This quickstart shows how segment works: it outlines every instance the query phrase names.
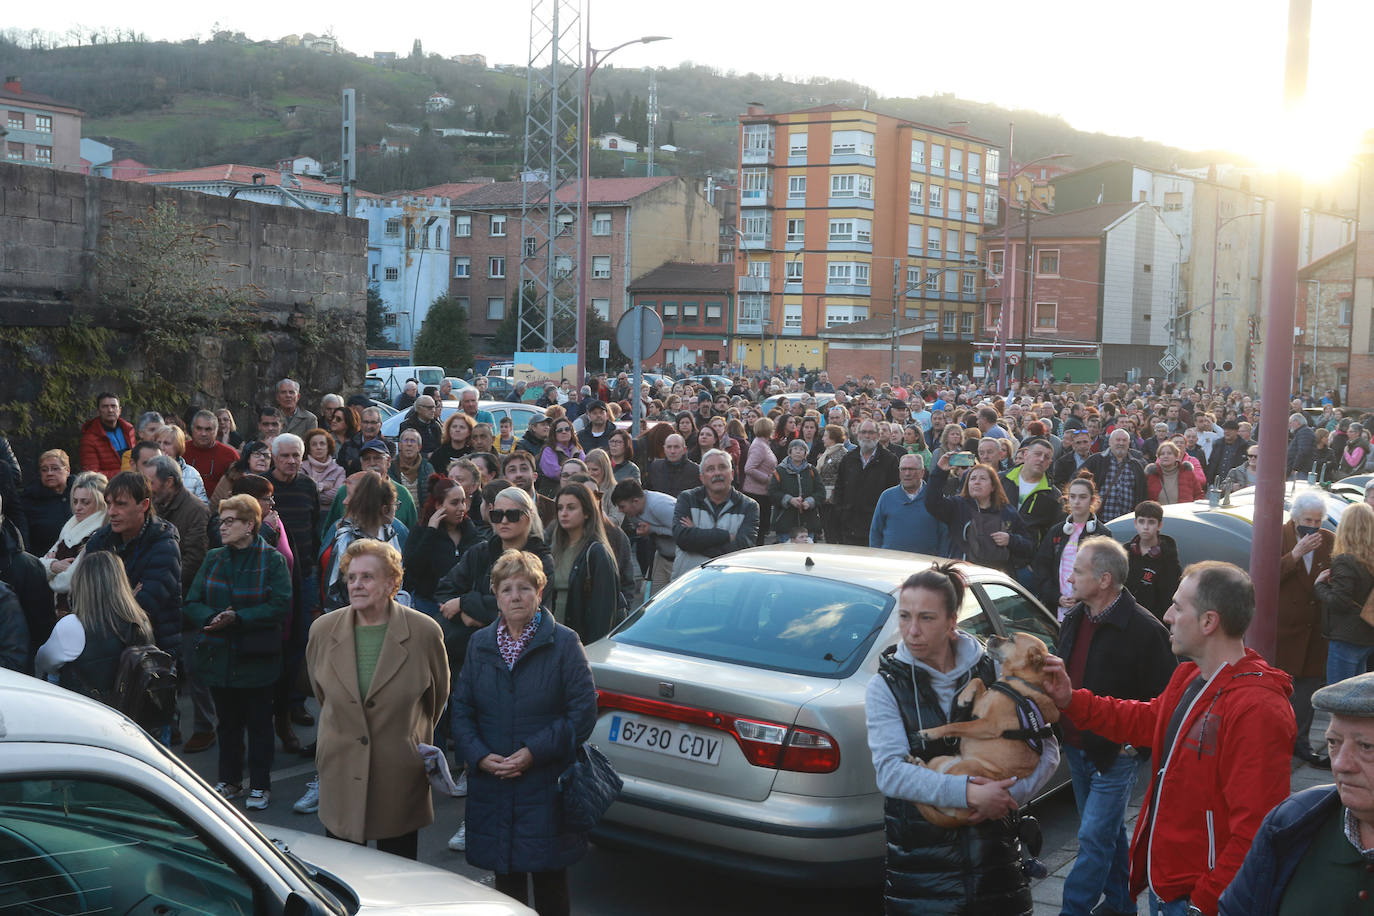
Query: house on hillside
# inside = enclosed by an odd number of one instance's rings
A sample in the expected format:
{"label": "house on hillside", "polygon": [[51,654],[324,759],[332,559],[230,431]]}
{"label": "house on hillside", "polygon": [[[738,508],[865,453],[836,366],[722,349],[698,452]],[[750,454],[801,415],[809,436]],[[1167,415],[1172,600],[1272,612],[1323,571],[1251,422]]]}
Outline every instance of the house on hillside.
{"label": "house on hillside", "polygon": [[410,146],[408,143],[391,140],[382,136],[378,146],[383,155],[388,156],[400,155],[409,152]]}
{"label": "house on hillside", "polygon": [[397,60],[397,54],[393,51],[379,51],[373,53],[374,64],[385,66],[391,66],[395,64]]}
{"label": "house on hillside", "polygon": [[486,68],[488,62],[484,54],[463,54],[454,56],[451,60],[461,65],[478,66]]}
{"label": "house on hillside", "polygon": [[330,36],[317,36],[307,32],[302,38],[301,44],[306,50],[324,54],[338,54],[340,50],[337,39]]}
{"label": "house on hillside", "polygon": [[624,153],[640,153],[640,144],[615,132],[607,132],[596,138],[594,142],[599,149]]}
{"label": "house on hillside", "polygon": [[5,111],[4,133],[0,144],[4,149],[5,159],[13,163],[78,172],[83,170],[81,150],[81,127],[84,111],[70,104],[51,97],[24,89],[20,76],[6,76],[0,90],[0,108]]}
{"label": "house on hillside", "polygon": [[315,158],[306,156],[299,156],[276,161],[277,171],[297,175],[304,175],[321,179],[325,177],[323,164]]}
{"label": "house on hillside", "polygon": [[425,105],[426,111],[432,113],[445,111],[454,107],[455,103],[453,99],[435,91],[426,101]]}

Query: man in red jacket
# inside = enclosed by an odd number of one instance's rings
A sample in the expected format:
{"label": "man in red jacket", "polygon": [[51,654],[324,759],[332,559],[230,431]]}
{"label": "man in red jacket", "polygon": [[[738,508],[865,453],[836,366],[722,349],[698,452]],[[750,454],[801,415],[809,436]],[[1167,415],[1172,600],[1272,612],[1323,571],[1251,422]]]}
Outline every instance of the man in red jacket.
{"label": "man in red jacket", "polygon": [[1175,655],[1191,659],[1179,666],[1161,696],[1148,702],[1099,697],[1084,689],[1073,690],[1061,658],[1047,661],[1048,692],[1073,725],[1116,742],[1154,748],[1155,769],[1131,843],[1131,894],[1136,895],[1148,885],[1153,916],[1215,915],[1219,897],[1238,870],[1265,815],[1289,795],[1291,753],[1297,725],[1288,698],[1292,689],[1290,677],[1244,646],[1244,634],[1254,614],[1254,588],[1246,572],[1228,563],[1208,562],[1188,566],[1165,618]]}
{"label": "man in red jacket", "polygon": [[97,471],[111,479],[121,471],[122,456],[136,441],[135,431],[131,423],[120,416],[121,405],[118,396],[107,391],[97,395],[97,415],[82,426],[79,451],[81,468],[86,471]]}

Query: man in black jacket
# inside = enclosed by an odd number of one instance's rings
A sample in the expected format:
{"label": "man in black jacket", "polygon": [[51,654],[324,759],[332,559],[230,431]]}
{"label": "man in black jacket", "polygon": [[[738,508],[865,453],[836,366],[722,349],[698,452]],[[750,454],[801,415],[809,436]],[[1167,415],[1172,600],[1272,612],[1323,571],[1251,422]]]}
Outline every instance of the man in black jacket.
{"label": "man in black jacket", "polygon": [[1053,465],[1052,478],[1056,486],[1063,488],[1076,476],[1091,456],[1092,437],[1084,428],[1066,431],[1065,442],[1069,447]]}
{"label": "man in black jacket", "polygon": [[1251,443],[1239,437],[1239,423],[1235,420],[1226,420],[1222,425],[1222,438],[1213,442],[1209,463],[1205,470],[1207,481],[1213,483],[1223,479],[1232,469],[1245,464],[1247,448]]}
{"label": "man in black jacket", "polygon": [[1295,473],[1305,473],[1311,466],[1315,449],[1315,434],[1307,423],[1304,415],[1300,413],[1293,413],[1289,420],[1290,439],[1287,451],[1286,474],[1289,478]]}
{"label": "man in black jacket", "polygon": [[[1123,587],[1130,567],[1126,551],[1112,538],[1095,538],[1081,544],[1070,577],[1078,603],[1068,612],[1061,629],[1059,650],[1074,688],[1085,687],[1099,695],[1146,701],[1155,698],[1168,683],[1176,663],[1171,650],[1168,630]],[[1119,746],[1090,732],[1078,730],[1066,718],[1060,720],[1080,820],[1078,857],[1064,884],[1061,914],[1075,916],[1134,913],[1136,904],[1129,890],[1129,840],[1123,824],[1140,760],[1135,748]],[[1103,908],[1094,909],[1104,896]]]}
{"label": "man in black jacket", "polygon": [[879,448],[879,434],[875,421],[863,420],[857,432],[858,447],[845,454],[840,462],[832,501],[840,510],[841,542],[847,545],[868,546],[872,519],[882,492],[899,484],[898,460],[889,450]]}
{"label": "man in black jacket", "polygon": [[646,489],[662,492],[675,499],[684,491],[700,485],[700,466],[687,457],[687,445],[681,435],[675,433],[666,437],[663,442],[664,458],[654,459],[648,463]]}

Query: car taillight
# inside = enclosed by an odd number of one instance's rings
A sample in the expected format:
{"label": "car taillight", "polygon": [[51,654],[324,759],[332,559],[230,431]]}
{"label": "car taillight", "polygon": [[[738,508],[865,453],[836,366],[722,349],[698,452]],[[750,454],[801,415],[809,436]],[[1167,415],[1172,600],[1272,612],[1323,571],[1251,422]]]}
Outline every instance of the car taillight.
{"label": "car taillight", "polygon": [[806,773],[829,773],[839,768],[841,751],[833,737],[822,731],[787,725],[604,690],[598,690],[598,706],[601,711],[616,709],[723,731],[733,736],[748,762],[756,766]]}

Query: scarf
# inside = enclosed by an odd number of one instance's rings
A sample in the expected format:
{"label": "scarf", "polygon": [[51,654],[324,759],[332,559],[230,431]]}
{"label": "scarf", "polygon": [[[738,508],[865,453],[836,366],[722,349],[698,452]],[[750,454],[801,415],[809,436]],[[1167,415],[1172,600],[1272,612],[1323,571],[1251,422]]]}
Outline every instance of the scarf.
{"label": "scarf", "polygon": [[1166,471],[1162,468],[1158,468],[1161,484],[1161,494],[1164,498],[1163,504],[1176,504],[1179,500],[1179,477],[1181,465],[1175,465],[1174,471],[1170,472]]}
{"label": "scarf", "polygon": [[512,669],[515,663],[526,649],[537,631],[542,621],[542,611],[538,611],[526,626],[520,637],[516,638],[512,637],[503,618],[498,622],[496,634],[497,647],[508,669]]}
{"label": "scarf", "polygon": [[398,470],[401,475],[408,480],[413,481],[417,481],[419,470],[423,459],[423,455],[417,451],[413,461],[408,462],[398,453],[396,461]]}

